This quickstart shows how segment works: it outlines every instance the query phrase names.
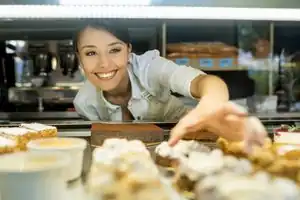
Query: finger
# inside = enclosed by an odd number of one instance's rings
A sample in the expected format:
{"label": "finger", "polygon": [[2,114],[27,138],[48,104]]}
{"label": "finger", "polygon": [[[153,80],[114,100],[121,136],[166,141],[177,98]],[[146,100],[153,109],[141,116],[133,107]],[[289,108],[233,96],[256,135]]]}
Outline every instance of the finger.
{"label": "finger", "polygon": [[171,147],[172,146],[176,145],[181,138],[187,133],[185,128],[184,127],[181,123],[180,121],[171,131],[170,136],[168,143]]}
{"label": "finger", "polygon": [[222,108],[222,114],[225,115],[231,114],[232,115],[243,116],[247,116],[248,114],[247,110],[243,107],[239,105],[232,102],[229,102],[225,104]]}
{"label": "finger", "polygon": [[249,117],[249,124],[253,129],[253,133],[254,137],[251,139],[253,139],[258,143],[262,145],[264,144],[265,139],[267,136],[267,132],[265,128],[258,118],[256,117]]}
{"label": "finger", "polygon": [[246,127],[245,134],[245,150],[249,153],[253,152],[252,151],[252,147],[255,146],[263,146],[264,144],[265,139],[267,135],[267,133],[264,127],[257,117],[250,117],[246,119],[245,124],[245,129]]}

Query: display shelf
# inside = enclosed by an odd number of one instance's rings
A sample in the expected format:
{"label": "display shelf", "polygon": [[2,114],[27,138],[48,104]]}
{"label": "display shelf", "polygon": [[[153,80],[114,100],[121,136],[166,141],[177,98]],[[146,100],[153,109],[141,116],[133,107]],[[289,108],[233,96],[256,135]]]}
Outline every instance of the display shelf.
{"label": "display shelf", "polygon": [[210,19],[233,20],[258,20],[281,21],[300,21],[300,9],[286,9],[264,8],[241,8],[219,7],[202,7],[170,6],[126,6],[98,5],[85,5],[87,6],[79,5],[76,6],[72,5],[0,5],[0,18],[5,20],[20,19],[32,19],[37,18],[42,19],[87,18],[118,18],[141,19]]}

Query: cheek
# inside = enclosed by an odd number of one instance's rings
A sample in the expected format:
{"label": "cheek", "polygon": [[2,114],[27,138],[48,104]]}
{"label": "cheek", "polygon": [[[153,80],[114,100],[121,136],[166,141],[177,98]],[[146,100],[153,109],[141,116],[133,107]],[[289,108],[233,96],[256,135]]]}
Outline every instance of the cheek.
{"label": "cheek", "polygon": [[126,68],[128,64],[128,55],[124,53],[119,53],[121,54],[115,55],[110,56],[110,59],[113,65],[114,63],[115,67],[116,65],[118,69]]}
{"label": "cheek", "polygon": [[96,68],[98,64],[97,60],[91,57],[92,58],[85,58],[81,60],[81,63],[83,68],[85,72],[85,73],[89,73],[93,71],[93,69],[95,69]]}

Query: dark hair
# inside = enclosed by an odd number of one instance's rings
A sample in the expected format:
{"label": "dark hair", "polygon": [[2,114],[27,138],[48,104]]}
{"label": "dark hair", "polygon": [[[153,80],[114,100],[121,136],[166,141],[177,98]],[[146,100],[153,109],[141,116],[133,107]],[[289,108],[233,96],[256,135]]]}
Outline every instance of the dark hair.
{"label": "dark hair", "polygon": [[88,20],[83,22],[77,29],[73,38],[73,44],[75,52],[79,51],[78,50],[77,45],[81,32],[88,27],[105,30],[112,34],[117,38],[125,43],[129,45],[131,42],[128,29],[129,28],[125,27],[117,21],[115,20]]}

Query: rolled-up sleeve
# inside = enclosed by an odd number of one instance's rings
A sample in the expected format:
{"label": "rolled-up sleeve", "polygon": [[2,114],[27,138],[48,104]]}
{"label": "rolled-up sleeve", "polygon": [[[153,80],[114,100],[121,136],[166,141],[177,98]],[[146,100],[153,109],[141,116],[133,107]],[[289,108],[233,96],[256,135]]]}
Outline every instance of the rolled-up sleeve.
{"label": "rolled-up sleeve", "polygon": [[202,71],[188,66],[180,65],[178,65],[172,61],[164,58],[159,56],[157,56],[153,57],[153,61],[149,64],[148,69],[148,75],[150,80],[148,80],[154,83],[152,84],[156,84],[154,82],[158,83],[162,86],[165,87],[169,87],[172,92],[175,92],[188,97],[194,98],[191,93],[190,89],[192,80],[194,80],[197,76],[206,74]]}

